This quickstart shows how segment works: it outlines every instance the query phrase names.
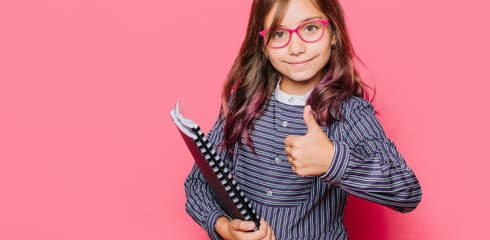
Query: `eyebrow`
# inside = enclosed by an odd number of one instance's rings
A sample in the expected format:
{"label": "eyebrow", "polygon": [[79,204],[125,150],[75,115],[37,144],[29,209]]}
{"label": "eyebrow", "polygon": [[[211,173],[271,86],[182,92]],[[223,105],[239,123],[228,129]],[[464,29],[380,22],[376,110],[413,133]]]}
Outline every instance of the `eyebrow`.
{"label": "eyebrow", "polygon": [[[309,17],[305,19],[304,19],[297,24],[297,25],[311,20],[317,19],[321,19],[324,18],[320,16],[316,16],[314,17]],[[285,27],[287,26],[282,25],[278,25],[278,27]]]}

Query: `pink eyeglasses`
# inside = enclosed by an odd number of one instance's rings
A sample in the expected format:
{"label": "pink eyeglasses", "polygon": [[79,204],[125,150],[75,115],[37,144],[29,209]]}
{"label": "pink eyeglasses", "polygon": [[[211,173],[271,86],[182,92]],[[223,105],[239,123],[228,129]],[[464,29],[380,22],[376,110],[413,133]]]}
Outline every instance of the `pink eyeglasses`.
{"label": "pink eyeglasses", "polygon": [[272,34],[268,44],[272,48],[282,48],[286,46],[290,43],[293,33],[297,34],[301,40],[307,43],[312,43],[320,40],[324,36],[326,25],[330,22],[326,19],[316,19],[309,21],[305,22],[299,25],[294,29],[290,29],[283,27],[278,27],[273,33],[269,33],[270,29],[269,28],[265,29],[259,33],[264,39],[264,41],[267,41],[269,34]]}

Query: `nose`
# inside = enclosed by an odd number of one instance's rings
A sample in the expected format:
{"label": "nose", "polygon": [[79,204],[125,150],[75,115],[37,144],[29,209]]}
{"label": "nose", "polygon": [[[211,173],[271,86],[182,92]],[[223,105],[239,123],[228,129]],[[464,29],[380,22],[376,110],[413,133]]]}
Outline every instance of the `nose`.
{"label": "nose", "polygon": [[288,53],[291,55],[299,55],[305,52],[305,44],[299,37],[297,33],[293,33],[291,37],[290,43],[288,47]]}

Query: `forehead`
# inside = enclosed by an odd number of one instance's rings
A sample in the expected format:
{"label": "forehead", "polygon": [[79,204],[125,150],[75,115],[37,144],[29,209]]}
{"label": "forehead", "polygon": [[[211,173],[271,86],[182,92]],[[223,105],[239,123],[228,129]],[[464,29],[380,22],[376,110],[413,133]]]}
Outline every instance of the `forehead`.
{"label": "forehead", "polygon": [[[318,17],[321,18],[326,18],[325,14],[317,7],[313,0],[290,0],[286,8],[285,13],[282,19],[279,23],[279,26],[294,27],[306,19]],[[278,6],[278,2],[275,2],[271,10],[266,16],[264,23],[264,27],[266,28],[270,27],[273,21],[277,11]]]}

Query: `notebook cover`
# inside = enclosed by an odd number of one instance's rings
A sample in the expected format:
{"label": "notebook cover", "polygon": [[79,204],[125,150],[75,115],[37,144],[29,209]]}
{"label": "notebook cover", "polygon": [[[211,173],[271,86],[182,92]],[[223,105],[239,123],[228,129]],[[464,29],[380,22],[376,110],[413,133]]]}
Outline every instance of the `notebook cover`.
{"label": "notebook cover", "polygon": [[197,123],[182,116],[179,111],[179,104],[177,103],[175,107],[171,112],[171,116],[194,159],[216,200],[227,214],[234,219],[238,219],[254,221],[258,229],[260,219],[252,208],[250,203],[241,190],[220,158],[213,145],[209,142]]}

